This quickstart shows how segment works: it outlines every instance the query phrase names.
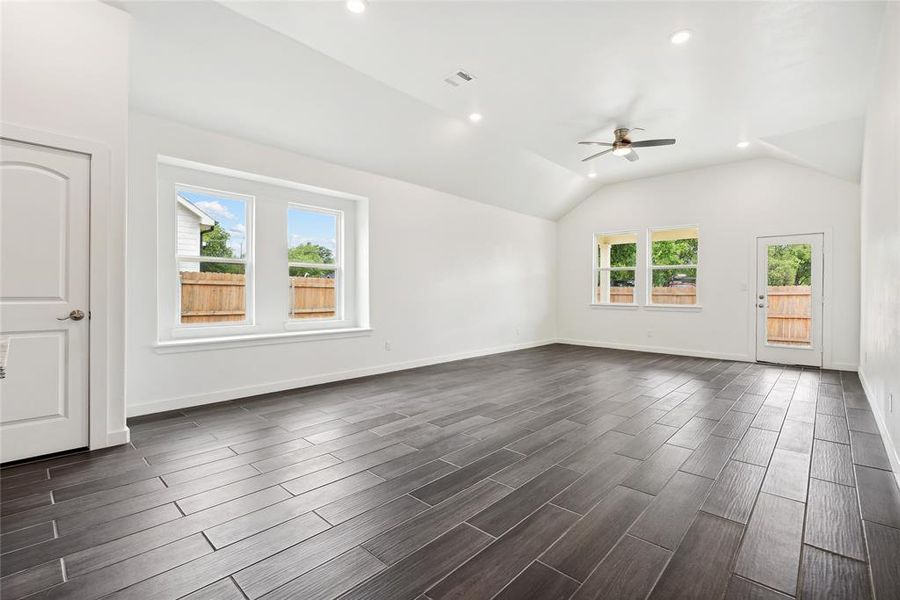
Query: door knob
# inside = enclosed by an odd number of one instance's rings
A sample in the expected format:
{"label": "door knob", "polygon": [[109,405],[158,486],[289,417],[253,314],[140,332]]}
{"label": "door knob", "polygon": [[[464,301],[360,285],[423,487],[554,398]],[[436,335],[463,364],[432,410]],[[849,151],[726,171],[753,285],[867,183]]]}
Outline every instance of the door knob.
{"label": "door knob", "polygon": [[62,321],[70,319],[74,321],[80,321],[85,317],[85,313],[82,310],[76,309],[70,312],[66,317],[58,318],[56,319]]}
{"label": "door knob", "polygon": [[764,295],[760,295],[757,297],[761,300],[762,300],[766,297]]}
{"label": "door knob", "polygon": [[764,308],[764,304],[762,303],[757,304],[758,308]]}

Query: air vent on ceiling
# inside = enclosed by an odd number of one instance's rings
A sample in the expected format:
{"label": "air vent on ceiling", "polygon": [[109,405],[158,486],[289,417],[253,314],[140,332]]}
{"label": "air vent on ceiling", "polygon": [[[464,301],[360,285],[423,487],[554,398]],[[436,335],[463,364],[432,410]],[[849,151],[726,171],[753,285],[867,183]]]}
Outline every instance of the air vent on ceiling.
{"label": "air vent on ceiling", "polygon": [[443,78],[444,82],[451,86],[456,87],[472,82],[475,78],[473,75],[463,70],[459,70],[447,75]]}

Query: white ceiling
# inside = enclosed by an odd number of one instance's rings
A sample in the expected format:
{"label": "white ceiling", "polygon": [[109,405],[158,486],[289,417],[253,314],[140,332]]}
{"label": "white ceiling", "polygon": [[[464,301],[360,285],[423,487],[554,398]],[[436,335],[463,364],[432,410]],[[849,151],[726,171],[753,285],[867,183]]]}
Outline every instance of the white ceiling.
{"label": "white ceiling", "polygon": [[[340,2],[225,2],[223,7],[209,2],[126,3],[123,7],[135,16],[131,102],[144,110],[537,216],[557,218],[602,184],[765,154],[791,160],[846,178],[859,177],[858,137],[870,87],[883,4],[855,2],[390,2],[373,0],[363,15],[350,14]],[[579,160],[591,152],[575,144],[580,139],[609,139],[616,125],[646,128],[637,138],[676,137],[676,146],[642,149],[639,163],[607,155],[586,165]],[[478,78],[464,87],[452,88],[441,79],[461,67]],[[670,44],[669,35],[682,27],[694,31],[693,39],[683,47]],[[476,126],[464,118],[475,110],[485,116]],[[823,153],[825,135],[836,144],[848,144]],[[754,143],[741,152],[734,144],[745,137]],[[585,177],[593,166],[598,178]]]}

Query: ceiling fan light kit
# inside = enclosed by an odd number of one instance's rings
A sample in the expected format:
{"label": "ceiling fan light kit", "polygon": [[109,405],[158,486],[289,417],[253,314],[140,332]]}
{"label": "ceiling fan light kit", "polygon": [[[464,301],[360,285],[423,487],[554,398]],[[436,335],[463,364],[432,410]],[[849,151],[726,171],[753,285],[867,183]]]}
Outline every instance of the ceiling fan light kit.
{"label": "ceiling fan light kit", "polygon": [[615,138],[614,142],[581,141],[577,143],[584,145],[591,145],[606,146],[610,148],[597,153],[582,159],[583,163],[603,155],[610,153],[625,158],[631,162],[637,161],[639,157],[633,148],[638,148],[671,145],[675,144],[676,139],[660,139],[632,141],[629,136],[631,132],[644,130],[641,128],[617,128],[614,133]]}

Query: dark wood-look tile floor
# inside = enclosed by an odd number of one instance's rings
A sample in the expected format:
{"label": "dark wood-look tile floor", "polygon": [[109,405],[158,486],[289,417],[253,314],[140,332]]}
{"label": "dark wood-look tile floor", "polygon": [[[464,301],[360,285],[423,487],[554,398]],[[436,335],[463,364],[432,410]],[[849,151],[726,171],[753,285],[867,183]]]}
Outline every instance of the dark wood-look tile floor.
{"label": "dark wood-look tile floor", "polygon": [[5,467],[0,472],[0,585],[3,598],[256,598],[428,600],[453,599],[738,598],[900,598],[900,493],[856,374],[556,345],[133,419],[131,445]]}

